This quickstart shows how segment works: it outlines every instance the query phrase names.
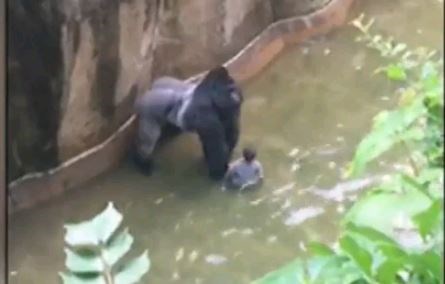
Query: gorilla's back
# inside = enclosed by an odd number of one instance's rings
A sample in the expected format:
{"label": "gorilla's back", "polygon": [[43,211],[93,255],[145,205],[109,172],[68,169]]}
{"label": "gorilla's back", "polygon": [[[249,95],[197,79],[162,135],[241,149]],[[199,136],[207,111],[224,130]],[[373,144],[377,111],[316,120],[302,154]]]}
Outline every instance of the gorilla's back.
{"label": "gorilla's back", "polygon": [[162,77],[154,81],[150,89],[136,100],[135,109],[137,114],[144,117],[150,116],[161,120],[165,120],[175,125],[179,126],[178,117],[181,107],[186,100],[191,97],[194,89],[196,85],[191,83],[187,83],[172,77]]}

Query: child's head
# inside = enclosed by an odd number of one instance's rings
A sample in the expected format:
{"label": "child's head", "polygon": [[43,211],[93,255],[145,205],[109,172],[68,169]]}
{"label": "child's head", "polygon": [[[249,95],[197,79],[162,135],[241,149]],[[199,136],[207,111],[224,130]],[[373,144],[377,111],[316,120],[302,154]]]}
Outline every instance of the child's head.
{"label": "child's head", "polygon": [[250,147],[245,147],[243,150],[243,156],[244,160],[250,163],[251,162],[256,158],[256,150]]}

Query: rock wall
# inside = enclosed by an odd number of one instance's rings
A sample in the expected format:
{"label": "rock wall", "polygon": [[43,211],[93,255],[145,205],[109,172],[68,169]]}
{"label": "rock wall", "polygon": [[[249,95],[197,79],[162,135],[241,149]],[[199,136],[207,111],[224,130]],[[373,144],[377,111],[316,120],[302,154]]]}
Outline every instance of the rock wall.
{"label": "rock wall", "polygon": [[259,0],[191,0],[171,1],[167,0],[163,20],[159,34],[159,48],[157,48],[155,58],[156,62],[155,75],[172,74],[184,78],[223,62],[232,56],[253,38],[273,22],[273,18],[271,1]]}
{"label": "rock wall", "polygon": [[8,86],[8,139],[7,143],[8,161],[8,181],[28,172],[42,170],[57,165],[57,135],[59,124],[60,110],[59,106],[62,95],[62,84],[63,64],[60,49],[60,16],[54,3],[48,1],[45,6],[41,1],[8,1],[8,8]]}
{"label": "rock wall", "polygon": [[184,78],[223,62],[232,56],[276,19],[304,13],[324,4],[330,0],[302,0],[296,1],[278,0],[58,0],[8,0],[9,17],[8,36],[8,99],[8,182],[27,173],[46,170],[55,166],[103,141],[131,115],[133,99],[148,87],[153,77],[168,74]]}
{"label": "rock wall", "polygon": [[103,141],[123,123],[131,115],[133,98],[150,83],[156,30],[161,1],[141,0],[92,0],[86,1],[62,0],[9,0],[9,31],[8,126],[9,181],[29,172],[41,171],[55,166]]}
{"label": "rock wall", "polygon": [[314,11],[328,4],[332,0],[275,0],[273,6],[274,20],[277,20],[287,18],[298,15],[303,15]]}

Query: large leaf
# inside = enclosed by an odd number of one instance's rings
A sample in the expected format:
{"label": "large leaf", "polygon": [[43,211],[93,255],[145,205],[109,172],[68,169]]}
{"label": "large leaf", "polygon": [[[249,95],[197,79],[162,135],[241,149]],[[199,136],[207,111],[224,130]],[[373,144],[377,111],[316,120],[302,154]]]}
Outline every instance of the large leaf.
{"label": "large leaf", "polygon": [[105,244],[119,226],[123,217],[114,207],[112,202],[109,202],[105,210],[100,213],[91,220],[79,223],[80,224],[73,224],[65,225],[66,230],[65,241],[72,246],[96,246],[100,244]]}
{"label": "large leaf", "polygon": [[298,259],[277,270],[274,271],[267,274],[263,277],[253,282],[252,284],[286,284],[290,283],[294,284],[305,283],[317,283],[330,284],[343,283],[347,284],[352,283],[356,280],[364,278],[361,272],[348,258],[336,255],[330,255],[332,256],[313,257],[304,262]]}
{"label": "large leaf", "polygon": [[376,277],[379,283],[386,284],[390,284],[397,283],[396,278],[397,273],[404,267],[404,263],[403,262],[399,260],[387,259],[387,260],[380,264],[381,265],[377,268]]}
{"label": "large leaf", "polygon": [[290,263],[274,271],[270,272],[261,278],[253,282],[252,284],[286,284],[291,283],[296,284],[305,283],[305,271],[304,269],[305,265],[303,261],[298,258]]}
{"label": "large leaf", "polygon": [[403,140],[412,139],[418,140],[423,137],[421,132],[416,129],[411,132],[406,133],[408,127],[410,126],[425,113],[425,109],[421,102],[417,100],[409,106],[390,112],[386,111],[381,112],[375,117],[373,129],[360,143],[357,148],[356,152],[348,170],[348,176],[355,176],[360,174],[364,171],[366,164],[380,156],[384,153]]}
{"label": "large leaf", "polygon": [[68,273],[59,273],[60,277],[62,278],[62,282],[65,284],[106,284],[106,282],[103,276],[99,275],[95,277],[84,277],[78,276],[74,274]]}
{"label": "large leaf", "polygon": [[338,260],[338,257],[334,256],[327,257],[323,256],[317,256],[310,258],[306,263],[306,268],[309,280],[310,279],[313,283],[317,278],[319,282],[320,280],[325,278],[326,276],[327,275],[323,275],[323,271],[328,266],[332,267],[337,271],[341,269],[341,264]]}
{"label": "large leaf", "polygon": [[401,182],[402,182],[404,186],[409,186],[414,189],[418,190],[419,192],[423,194],[431,200],[435,200],[429,192],[427,187],[422,184],[421,184],[411,177],[407,175],[403,174],[401,176]]}
{"label": "large leaf", "polygon": [[131,261],[127,264],[118,272],[114,278],[115,284],[130,284],[137,283],[145,273],[147,273],[150,267],[150,262],[148,256],[148,251],[146,251],[135,259]]}
{"label": "large leaf", "polygon": [[370,193],[355,203],[345,216],[344,221],[347,222],[352,222],[358,225],[371,227],[389,236],[393,237],[393,223],[396,218],[401,215],[405,215],[409,218],[431,206],[431,200],[423,194],[416,190],[408,189],[403,193],[395,193],[384,191]]}
{"label": "large leaf", "polygon": [[443,260],[441,256],[436,252],[432,250],[430,250],[420,254],[414,254],[410,256],[410,263],[414,265],[417,271],[426,271],[430,273],[432,277],[438,280],[443,279]]}
{"label": "large leaf", "polygon": [[370,278],[372,277],[371,269],[372,263],[372,254],[362,247],[349,235],[344,235],[346,236],[341,237],[339,241],[342,251],[348,255],[356,264],[362,271],[366,275]]}
{"label": "large leaf", "polygon": [[325,257],[314,257],[307,261],[307,269],[309,273],[309,283],[325,283],[329,284],[342,283],[348,284],[360,279],[364,278],[362,271],[349,259],[347,257],[335,255]]}
{"label": "large leaf", "polygon": [[104,264],[98,255],[87,253],[89,254],[82,254],[78,252],[75,252],[70,249],[66,248],[65,251],[66,255],[66,259],[65,264],[68,269],[73,272],[88,273],[92,272],[96,272],[101,273],[104,269]]}
{"label": "large leaf", "polygon": [[397,245],[384,244],[380,244],[379,243],[378,248],[383,254],[386,258],[393,260],[406,260],[408,256],[408,253],[401,248],[401,247]]}
{"label": "large leaf", "polygon": [[388,137],[378,137],[378,135],[369,135],[362,140],[357,149],[356,153],[352,162],[349,166],[347,176],[353,177],[362,174],[367,164],[378,157],[382,154],[389,150],[396,142]]}
{"label": "large leaf", "polygon": [[311,253],[316,255],[323,256],[330,256],[335,254],[335,253],[332,249],[325,245],[321,243],[315,242],[310,242],[307,246],[307,247]]}
{"label": "large leaf", "polygon": [[429,182],[433,182],[438,181],[443,178],[444,173],[444,169],[442,168],[427,168],[422,170],[417,178],[418,183],[420,184]]}
{"label": "large leaf", "polygon": [[113,238],[103,251],[103,256],[108,266],[112,266],[123,256],[129,251],[133,242],[133,237],[129,234],[128,229],[126,229]]}
{"label": "large leaf", "polygon": [[378,244],[382,244],[393,245],[397,246],[397,244],[392,238],[381,232],[371,227],[367,226],[363,226],[359,225],[349,222],[346,226],[346,230],[349,232],[359,234],[364,237]]}
{"label": "large leaf", "polygon": [[423,211],[417,214],[413,218],[413,220],[416,224],[421,235],[424,239],[428,235],[433,233],[441,223],[441,216],[443,213],[443,204],[442,200],[437,200],[432,203],[430,207]]}

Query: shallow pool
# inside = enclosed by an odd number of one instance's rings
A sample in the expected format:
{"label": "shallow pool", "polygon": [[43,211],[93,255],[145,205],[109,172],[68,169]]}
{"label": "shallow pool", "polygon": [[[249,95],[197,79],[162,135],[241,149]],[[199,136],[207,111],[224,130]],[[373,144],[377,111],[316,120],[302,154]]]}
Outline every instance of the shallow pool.
{"label": "shallow pool", "polygon": [[[304,256],[306,242],[318,239],[330,243],[335,240],[339,221],[344,211],[357,194],[354,190],[345,195],[326,195],[316,193],[337,186],[337,190],[357,186],[341,179],[342,169],[350,159],[359,140],[369,129],[372,117],[380,110],[393,104],[390,92],[395,86],[378,76],[371,78],[370,73],[381,63],[377,55],[353,41],[357,33],[351,28],[346,28],[330,35],[289,49],[255,79],[244,86],[246,99],[242,116],[242,136],[234,157],[238,157],[243,145],[254,144],[265,169],[265,183],[259,191],[241,194],[220,191],[220,187],[207,179],[197,138],[192,135],[182,135],[161,148],[156,157],[157,169],[152,177],[141,176],[129,163],[124,163],[120,168],[39,207],[16,214],[9,220],[9,283],[60,283],[57,272],[64,268],[63,238],[65,222],[77,222],[90,217],[102,210],[108,201],[113,201],[118,209],[124,213],[124,221],[135,238],[134,252],[139,253],[147,247],[153,267],[141,283],[246,283],[298,256]],[[375,17],[378,29],[414,46],[424,45],[434,48],[442,48],[443,36],[443,4],[436,0],[360,1],[355,10]],[[388,172],[395,164],[382,159],[371,171],[376,174]]]}

